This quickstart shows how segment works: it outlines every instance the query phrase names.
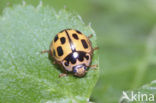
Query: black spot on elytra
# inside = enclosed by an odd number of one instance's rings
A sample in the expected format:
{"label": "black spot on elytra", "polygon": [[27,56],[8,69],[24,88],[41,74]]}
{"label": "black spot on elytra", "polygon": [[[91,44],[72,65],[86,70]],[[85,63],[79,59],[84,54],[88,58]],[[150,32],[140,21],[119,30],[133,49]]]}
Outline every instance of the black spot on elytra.
{"label": "black spot on elytra", "polygon": [[87,54],[86,59],[89,60],[89,56]]}
{"label": "black spot on elytra", "polygon": [[67,41],[66,40],[65,37],[62,37],[60,40],[62,45],[63,44]]}
{"label": "black spot on elytra", "polygon": [[87,44],[86,40],[82,39],[81,41],[84,48],[87,49],[88,48],[88,44]]}
{"label": "black spot on elytra", "polygon": [[54,41],[55,43],[58,39],[58,35],[56,35],[54,39]]}
{"label": "black spot on elytra", "polygon": [[78,30],[75,31],[79,34],[83,34]]}
{"label": "black spot on elytra", "polygon": [[73,33],[75,34],[72,34],[73,38],[77,40],[79,39],[77,35],[78,34]]}
{"label": "black spot on elytra", "polygon": [[63,51],[61,46],[57,47],[57,52],[59,56],[62,56],[63,55]]}

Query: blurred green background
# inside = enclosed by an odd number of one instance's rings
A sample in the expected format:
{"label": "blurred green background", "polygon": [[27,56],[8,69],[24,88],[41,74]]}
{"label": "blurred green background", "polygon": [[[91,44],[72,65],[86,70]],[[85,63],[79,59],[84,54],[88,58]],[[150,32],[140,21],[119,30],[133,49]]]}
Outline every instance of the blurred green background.
{"label": "blurred green background", "polygon": [[[97,35],[97,41],[100,48],[99,50],[100,54],[100,77],[94,90],[91,97],[91,101],[98,103],[117,103],[122,95],[122,91],[134,90],[140,87],[145,84],[147,84],[156,79],[156,62],[148,62],[152,52],[156,53],[156,52],[148,48],[150,44],[148,43],[149,41],[150,35],[154,28],[156,23],[156,0],[42,0],[42,5],[48,5],[52,7],[58,11],[65,8],[69,11],[80,15],[86,24],[91,24]],[[0,13],[2,14],[3,9],[8,6],[12,6],[15,4],[22,4],[23,0],[0,0]],[[25,0],[26,4],[31,4],[35,6],[39,4],[40,0]]]}

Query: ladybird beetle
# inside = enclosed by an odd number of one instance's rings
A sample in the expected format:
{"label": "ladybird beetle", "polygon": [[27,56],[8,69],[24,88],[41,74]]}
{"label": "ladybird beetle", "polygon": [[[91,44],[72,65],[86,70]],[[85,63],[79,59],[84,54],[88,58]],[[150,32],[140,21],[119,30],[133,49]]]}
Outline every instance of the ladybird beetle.
{"label": "ladybird beetle", "polygon": [[[92,37],[92,35],[88,36],[88,37],[84,35],[84,34],[77,30],[71,29],[65,29],[60,32],[55,36],[53,41],[52,41],[50,46],[50,50],[46,50],[41,52],[43,53],[47,52],[50,53],[53,58],[55,62],[63,67],[64,71],[73,73],[75,76],[82,77],[85,75],[88,70],[87,68],[90,67],[96,67],[96,65],[90,65],[92,60],[92,57],[94,50],[98,49],[98,47],[94,48],[93,48],[90,40],[88,39]],[[63,73],[59,75],[61,76],[65,76],[66,74],[67,73]]]}

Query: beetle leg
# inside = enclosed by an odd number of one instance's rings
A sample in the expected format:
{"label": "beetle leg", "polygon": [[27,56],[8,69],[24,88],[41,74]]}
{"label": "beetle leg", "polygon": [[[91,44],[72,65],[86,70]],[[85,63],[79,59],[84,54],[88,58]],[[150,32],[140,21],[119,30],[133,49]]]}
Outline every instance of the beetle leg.
{"label": "beetle leg", "polygon": [[98,48],[100,47],[97,47],[93,48],[93,51],[100,49]]}
{"label": "beetle leg", "polygon": [[49,50],[44,50],[40,52],[43,54],[44,53],[49,53],[51,51]]}
{"label": "beetle leg", "polygon": [[[93,65],[87,66],[90,67],[90,70],[97,70],[98,65],[97,64]],[[88,72],[87,70],[86,72]]]}
{"label": "beetle leg", "polygon": [[56,61],[53,61],[53,64],[56,64]]}
{"label": "beetle leg", "polygon": [[88,37],[89,39],[93,37],[93,34],[90,34]]}
{"label": "beetle leg", "polygon": [[93,68],[97,68],[98,66],[96,63],[95,65],[91,65],[88,67]]}
{"label": "beetle leg", "polygon": [[68,75],[66,73],[62,73],[58,75],[60,76],[58,77],[64,77]]}

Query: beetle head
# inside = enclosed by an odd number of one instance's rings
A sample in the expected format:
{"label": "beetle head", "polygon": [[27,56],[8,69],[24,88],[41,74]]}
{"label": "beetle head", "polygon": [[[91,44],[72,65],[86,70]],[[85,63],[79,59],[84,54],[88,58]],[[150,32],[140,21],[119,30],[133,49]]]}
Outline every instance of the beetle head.
{"label": "beetle head", "polygon": [[73,72],[75,76],[82,77],[86,74],[87,70],[87,67],[84,65],[78,65],[73,68]]}

